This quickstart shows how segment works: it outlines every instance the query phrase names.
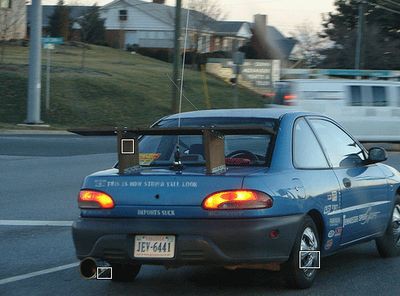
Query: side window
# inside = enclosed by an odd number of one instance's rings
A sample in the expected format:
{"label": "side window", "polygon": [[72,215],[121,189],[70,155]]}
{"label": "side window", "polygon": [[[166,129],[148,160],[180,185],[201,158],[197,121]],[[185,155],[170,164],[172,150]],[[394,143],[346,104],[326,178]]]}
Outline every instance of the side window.
{"label": "side window", "polygon": [[330,168],[324,154],[314,134],[308,124],[304,119],[298,119],[295,124],[293,140],[293,160],[295,168],[311,169],[311,168],[315,169]]}
{"label": "side window", "polygon": [[362,106],[361,88],[361,86],[350,86],[351,100],[351,106]]}
{"label": "side window", "polygon": [[337,126],[331,122],[326,120],[320,119],[312,119],[310,121],[326,152],[329,159],[334,167],[350,167],[360,165],[365,158],[364,152],[360,146],[348,135],[341,129]]}
{"label": "side window", "polygon": [[381,86],[372,86],[372,96],[373,106],[387,106],[386,89],[385,87]]}

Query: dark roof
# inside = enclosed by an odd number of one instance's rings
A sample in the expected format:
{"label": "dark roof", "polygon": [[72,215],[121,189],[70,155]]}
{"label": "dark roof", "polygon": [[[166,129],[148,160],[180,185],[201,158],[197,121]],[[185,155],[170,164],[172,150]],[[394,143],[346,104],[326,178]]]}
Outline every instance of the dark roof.
{"label": "dark roof", "polygon": [[[85,14],[92,6],[72,6],[68,5],[67,7],[69,8],[70,12],[70,18],[74,20]],[[43,27],[48,27],[49,25],[49,17],[53,14],[56,7],[56,5],[43,5],[42,7],[43,11],[42,20]],[[28,26],[31,22],[32,15],[31,10],[31,5],[27,5],[27,20]]]}
{"label": "dark roof", "polygon": [[[288,59],[293,49],[297,42],[295,39],[286,37],[276,28],[272,26],[267,26],[266,29],[266,39],[270,46],[271,46],[279,52],[283,59]],[[254,24],[251,25],[254,27]]]}
{"label": "dark roof", "polygon": [[272,43],[274,47],[278,50],[283,57],[284,59],[288,59],[294,47],[297,42],[295,39],[286,37],[278,30],[275,27],[271,26],[267,26],[267,40]]}
{"label": "dark roof", "polygon": [[211,27],[213,30],[214,31],[218,33],[225,33],[232,34],[236,35],[236,34],[246,22],[240,21],[217,21],[212,24]]}

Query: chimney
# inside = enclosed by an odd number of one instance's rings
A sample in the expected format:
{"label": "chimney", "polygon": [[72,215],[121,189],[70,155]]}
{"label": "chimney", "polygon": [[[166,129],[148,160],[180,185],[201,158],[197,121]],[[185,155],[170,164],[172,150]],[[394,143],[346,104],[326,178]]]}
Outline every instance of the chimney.
{"label": "chimney", "polygon": [[165,0],[153,0],[153,3],[160,4],[165,4]]}
{"label": "chimney", "polygon": [[265,15],[258,14],[254,16],[254,32],[257,38],[263,47],[265,47],[267,44],[267,16]]}

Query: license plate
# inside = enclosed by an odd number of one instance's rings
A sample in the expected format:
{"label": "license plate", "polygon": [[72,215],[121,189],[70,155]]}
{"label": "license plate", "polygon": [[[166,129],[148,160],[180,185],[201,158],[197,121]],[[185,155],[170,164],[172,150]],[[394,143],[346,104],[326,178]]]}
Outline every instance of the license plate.
{"label": "license plate", "polygon": [[138,235],[135,236],[134,257],[141,258],[173,258],[175,254],[175,236],[171,235]]}

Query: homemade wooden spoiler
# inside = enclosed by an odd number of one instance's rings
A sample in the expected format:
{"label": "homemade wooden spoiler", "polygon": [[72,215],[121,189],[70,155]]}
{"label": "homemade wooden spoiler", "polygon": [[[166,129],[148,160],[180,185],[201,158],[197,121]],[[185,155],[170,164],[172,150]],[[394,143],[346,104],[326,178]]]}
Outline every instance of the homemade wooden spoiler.
{"label": "homemade wooden spoiler", "polygon": [[[275,131],[271,128],[256,126],[236,126],[234,127],[191,127],[169,128],[158,128],[136,129],[121,128],[109,129],[73,129],[68,131],[83,136],[117,136],[118,154],[118,162],[119,174],[124,175],[128,169],[136,168],[140,166],[139,149],[139,137],[143,136],[184,135],[200,135],[203,139],[204,155],[206,163],[206,170],[207,174],[214,174],[226,172],[225,158],[224,139],[225,135],[258,135],[263,134],[274,135]],[[175,157],[174,168],[182,168],[178,153]]]}

